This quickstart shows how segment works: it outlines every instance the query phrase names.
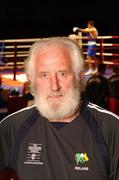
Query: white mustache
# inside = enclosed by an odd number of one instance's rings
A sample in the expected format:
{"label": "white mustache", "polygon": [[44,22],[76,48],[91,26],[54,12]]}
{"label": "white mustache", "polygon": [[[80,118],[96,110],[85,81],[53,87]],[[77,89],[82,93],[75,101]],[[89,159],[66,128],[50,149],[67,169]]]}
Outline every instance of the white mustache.
{"label": "white mustache", "polygon": [[63,96],[65,94],[60,92],[56,92],[54,93],[49,93],[48,95],[49,97],[54,96]]}

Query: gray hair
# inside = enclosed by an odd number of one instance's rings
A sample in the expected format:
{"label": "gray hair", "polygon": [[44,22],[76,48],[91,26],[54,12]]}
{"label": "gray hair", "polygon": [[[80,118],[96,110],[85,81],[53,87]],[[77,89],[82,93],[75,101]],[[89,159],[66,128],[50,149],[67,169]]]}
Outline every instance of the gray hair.
{"label": "gray hair", "polygon": [[84,57],[81,49],[77,43],[72,40],[68,38],[60,37],[55,37],[53,38],[43,39],[34,43],[33,44],[30,49],[28,58],[26,59],[25,64],[25,71],[27,76],[31,75],[34,79],[35,70],[34,66],[35,64],[36,54],[37,50],[42,48],[43,47],[48,47],[48,45],[52,44],[56,44],[62,47],[62,48],[65,47],[63,48],[68,48],[71,56],[73,68],[77,78],[79,78],[79,73],[84,70]]}

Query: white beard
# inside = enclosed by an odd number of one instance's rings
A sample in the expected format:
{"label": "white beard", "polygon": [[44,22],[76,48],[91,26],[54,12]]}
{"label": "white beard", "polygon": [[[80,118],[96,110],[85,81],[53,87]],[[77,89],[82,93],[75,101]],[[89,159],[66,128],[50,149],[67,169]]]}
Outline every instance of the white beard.
{"label": "white beard", "polygon": [[[63,98],[65,98],[62,101],[57,103],[56,101],[48,101],[48,99],[46,97],[42,96],[38,90],[35,91],[34,95],[35,99],[35,103],[37,108],[42,116],[43,116],[48,119],[59,119],[67,117],[74,114],[78,109],[79,107],[81,96],[80,88],[78,84],[78,87],[73,87],[70,91],[65,94]],[[51,93],[57,95],[63,94],[62,95],[64,94],[64,93],[60,91],[60,92]]]}

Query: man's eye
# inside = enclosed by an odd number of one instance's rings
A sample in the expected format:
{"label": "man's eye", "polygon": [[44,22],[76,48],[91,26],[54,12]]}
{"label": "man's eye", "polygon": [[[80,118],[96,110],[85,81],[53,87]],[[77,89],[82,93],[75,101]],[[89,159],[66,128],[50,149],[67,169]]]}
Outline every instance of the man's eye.
{"label": "man's eye", "polygon": [[46,78],[48,75],[46,73],[42,73],[38,75],[40,76],[38,77],[42,78]]}
{"label": "man's eye", "polygon": [[66,77],[67,75],[67,73],[65,72],[61,72],[57,75],[59,75],[59,77]]}
{"label": "man's eye", "polygon": [[61,76],[66,76],[66,73],[61,73]]}

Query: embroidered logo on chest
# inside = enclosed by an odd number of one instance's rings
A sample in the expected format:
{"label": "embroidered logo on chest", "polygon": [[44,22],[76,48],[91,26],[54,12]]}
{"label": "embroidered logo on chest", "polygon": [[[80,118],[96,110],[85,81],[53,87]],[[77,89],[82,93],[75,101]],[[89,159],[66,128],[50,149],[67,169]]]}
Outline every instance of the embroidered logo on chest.
{"label": "embroidered logo on chest", "polygon": [[84,164],[88,161],[89,161],[89,158],[86,153],[76,153],[75,156],[75,161],[76,163],[75,170],[83,171],[87,171],[90,169],[86,166],[81,166]]}
{"label": "embroidered logo on chest", "polygon": [[32,164],[39,165],[43,165],[43,162],[41,158],[42,146],[42,144],[31,143],[30,142],[27,150],[27,154],[26,161],[25,160],[24,164]]}

